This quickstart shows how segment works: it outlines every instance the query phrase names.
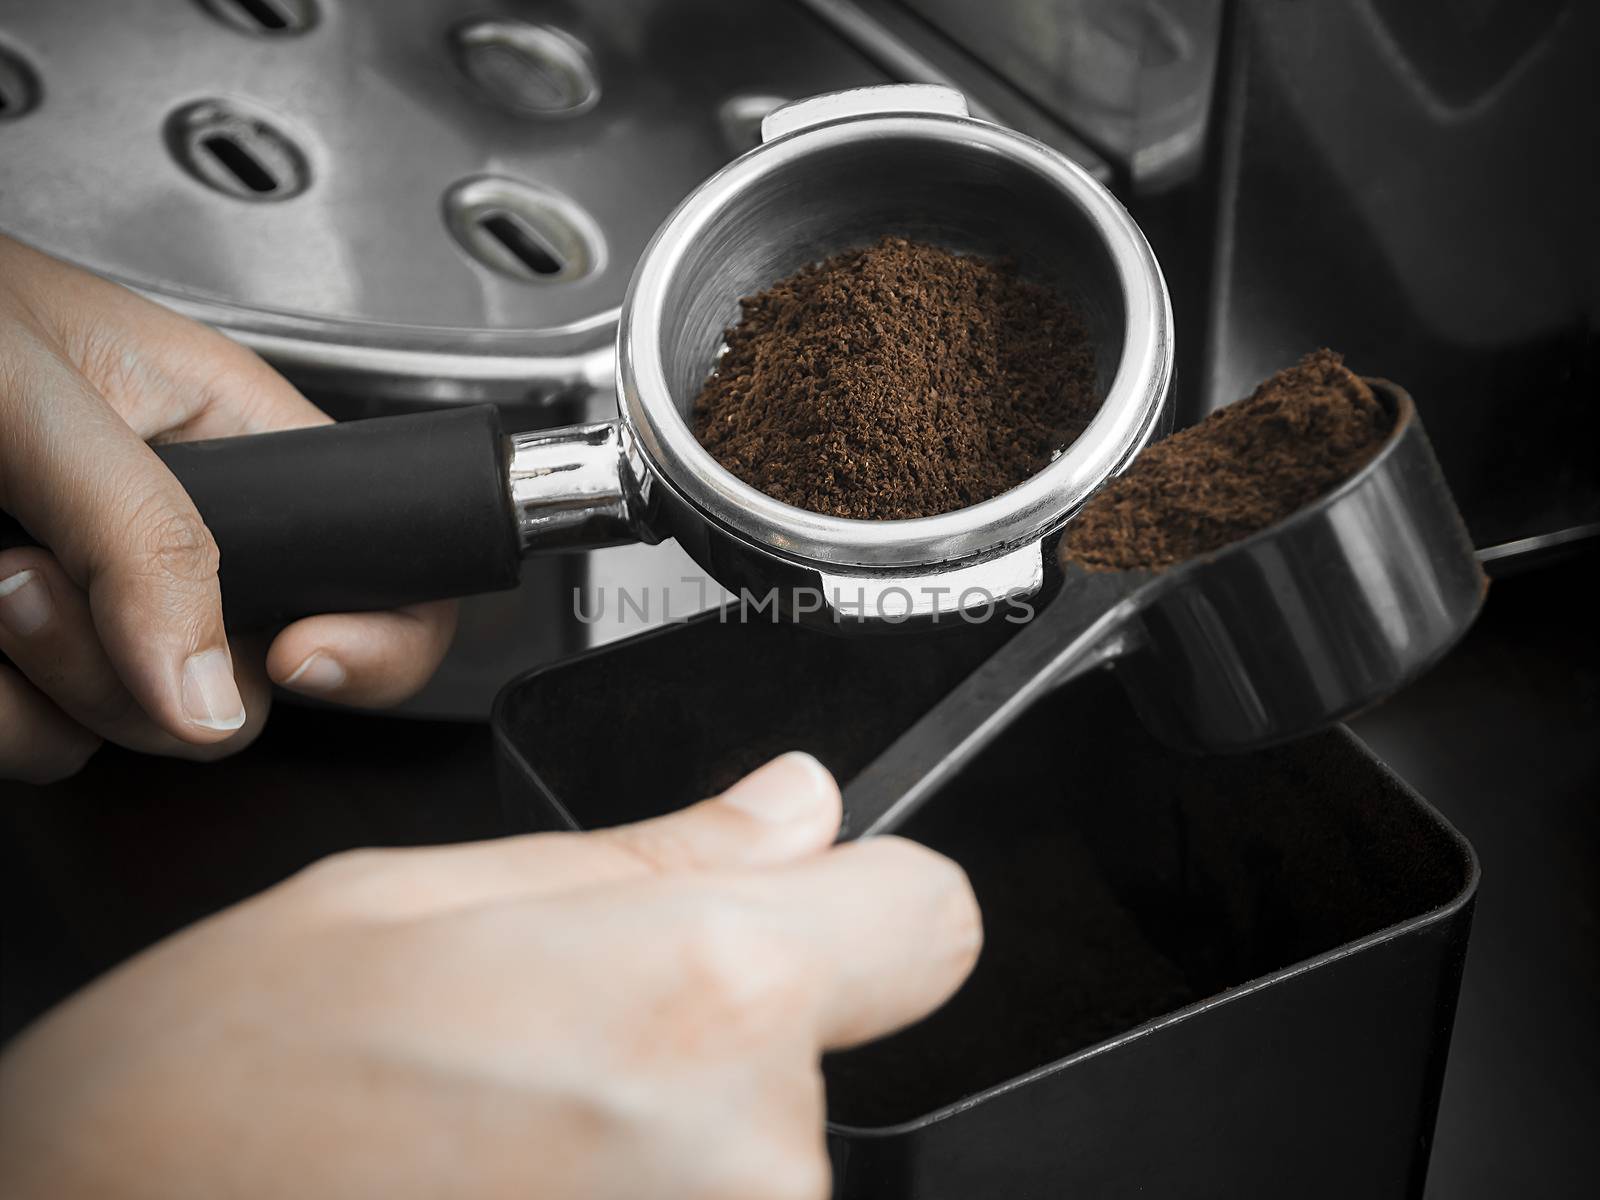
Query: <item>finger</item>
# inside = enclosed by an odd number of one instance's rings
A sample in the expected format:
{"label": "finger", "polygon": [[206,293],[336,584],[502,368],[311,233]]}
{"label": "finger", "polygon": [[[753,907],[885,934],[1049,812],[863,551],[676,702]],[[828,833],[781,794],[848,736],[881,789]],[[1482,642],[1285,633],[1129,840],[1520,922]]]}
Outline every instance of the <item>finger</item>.
{"label": "finger", "polygon": [[[176,380],[187,395],[190,410],[183,421],[166,424],[157,441],[181,441],[234,436],[329,424],[332,419],[254,352],[215,331],[194,324],[153,304],[137,327],[143,355],[165,361],[177,361],[179,355],[203,359],[207,369],[201,374]],[[149,407],[141,395],[138,407]]]}
{"label": "finger", "polygon": [[227,739],[247,719],[223,631],[215,544],[186,493],[157,458],[75,369],[60,358],[39,331],[13,322],[0,346],[12,369],[0,394],[0,422],[9,434],[0,448],[0,505],[52,550],[69,577],[89,594],[94,623],[109,658],[125,685],[157,725],[185,742],[206,743]]}
{"label": "finger", "polygon": [[71,720],[17,672],[8,667],[0,666],[0,777],[37,784],[52,782],[76,774],[100,745],[100,739]]}
{"label": "finger", "polygon": [[973,969],[982,945],[982,917],[964,871],[952,861],[920,845],[896,837],[880,837],[842,846],[779,871],[744,877],[739,886],[778,914],[787,931],[804,949],[807,977],[816,981],[814,1017],[818,1046],[825,1049],[843,1048],[883,1036],[922,1018],[950,997]]}
{"label": "finger", "polygon": [[28,547],[0,551],[0,654],[57,708],[95,736],[141,752],[207,761],[242,748],[254,737],[266,715],[269,686],[260,672],[239,671],[240,688],[249,699],[250,721],[226,742],[197,745],[177,739],[157,726],[138,705],[109,662],[93,624],[88,598],[68,577],[47,549]]}
{"label": "finger", "polygon": [[450,647],[456,624],[457,605],[446,601],[411,606],[390,612],[314,616],[292,624],[279,634],[268,653],[267,670],[273,681],[290,690],[351,705],[380,708],[398,703],[412,695],[428,681]]}
{"label": "finger", "polygon": [[297,877],[295,884],[315,907],[334,915],[399,920],[666,872],[755,867],[791,862],[825,850],[836,837],[841,811],[838,787],[824,767],[808,754],[790,753],[773,760],[720,795],[671,814],[629,826],[586,834],[538,834],[477,843],[411,850],[361,851],[322,861]]}
{"label": "finger", "polygon": [[46,325],[103,398],[143,440],[187,440],[238,435],[326,423],[330,419],[252,351],[221,334],[111,282],[15,243],[0,243],[0,267],[36,282],[31,291]]}
{"label": "finger", "polygon": [[142,711],[106,656],[93,623],[87,596],[73,583],[48,551],[38,547],[0,551],[0,652],[64,714],[97,735],[141,752],[162,753],[184,744],[156,726]]}
{"label": "finger", "polygon": [[607,855],[637,863],[653,873],[667,873],[769,865],[793,861],[824,849],[835,839],[843,811],[838,786],[826,768],[812,755],[794,750],[771,760],[711,800],[650,820],[597,832],[588,836],[588,856]]}

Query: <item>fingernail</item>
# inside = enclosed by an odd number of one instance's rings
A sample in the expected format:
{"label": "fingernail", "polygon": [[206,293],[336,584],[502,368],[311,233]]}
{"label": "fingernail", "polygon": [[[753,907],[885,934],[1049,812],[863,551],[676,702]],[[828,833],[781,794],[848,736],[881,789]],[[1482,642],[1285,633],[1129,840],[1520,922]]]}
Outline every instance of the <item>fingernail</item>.
{"label": "fingernail", "polygon": [[806,752],[792,751],[772,760],[735,784],[721,796],[721,801],[758,819],[775,824],[795,823],[812,817],[837,794],[837,786],[830,773],[816,758]]}
{"label": "fingernail", "polygon": [[51,614],[51,602],[48,587],[36,571],[30,569],[17,572],[0,581],[0,621],[15,636],[31,636],[49,622]]}
{"label": "fingernail", "polygon": [[203,728],[220,731],[231,731],[240,728],[245,720],[244,706],[231,667],[228,653],[218,647],[193,654],[186,661],[183,668],[182,701],[185,713],[190,722]]}
{"label": "fingernail", "polygon": [[313,651],[283,682],[283,686],[306,692],[328,692],[340,688],[347,681],[347,672],[337,660],[320,651]]}

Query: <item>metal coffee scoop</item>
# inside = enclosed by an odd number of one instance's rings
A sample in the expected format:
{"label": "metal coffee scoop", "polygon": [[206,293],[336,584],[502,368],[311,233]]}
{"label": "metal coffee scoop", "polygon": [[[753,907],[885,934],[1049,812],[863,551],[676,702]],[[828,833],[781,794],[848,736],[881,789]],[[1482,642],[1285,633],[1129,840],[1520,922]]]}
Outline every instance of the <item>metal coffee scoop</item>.
{"label": "metal coffee scoop", "polygon": [[1333,723],[1393,693],[1432,665],[1462,636],[1483,604],[1487,583],[1410,397],[1391,382],[1367,380],[1397,421],[1380,453],[1336,489],[1261,532],[1161,572],[1092,571],[1068,564],[1060,591],[1024,628],[845,787],[844,839],[892,832],[1041,695],[1096,667],[1110,666],[1150,731],[1173,747],[1193,751],[1240,751],[1270,745]]}
{"label": "metal coffee scoop", "polygon": [[[970,118],[960,93],[927,85],[894,85],[819,96],[778,109],[763,123],[763,144],[707,179],[669,217],[639,260],[617,322],[617,421],[503,435],[492,407],[460,408],[305,430],[162,447],[158,452],[188,490],[219,545],[225,614],[234,629],[264,626],[311,613],[365,610],[515,586],[524,555],[674,538],[720,584],[824,625],[848,615],[851,629],[981,607],[1001,595],[1036,592],[1043,579],[1042,544],[1092,492],[1166,426],[1173,354],[1170,305],[1161,272],[1139,228],[1110,193],[1068,159],[1016,131]],[[780,503],[726,471],[694,437],[687,417],[745,297],[834,252],[874,241],[885,233],[920,238],[955,250],[1014,259],[1024,275],[1054,287],[1078,307],[1096,348],[1102,409],[1072,446],[1032,477],[1000,496],[954,512],[913,520],[865,521],[827,516]]]}

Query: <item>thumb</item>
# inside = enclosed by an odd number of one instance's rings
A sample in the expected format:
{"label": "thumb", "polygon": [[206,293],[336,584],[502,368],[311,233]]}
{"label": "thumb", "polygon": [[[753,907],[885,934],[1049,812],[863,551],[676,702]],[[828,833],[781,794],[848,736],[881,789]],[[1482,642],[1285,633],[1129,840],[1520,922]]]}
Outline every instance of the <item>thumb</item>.
{"label": "thumb", "polygon": [[791,752],[772,760],[718,796],[651,820],[583,834],[530,834],[489,841],[339,855],[312,866],[289,884],[320,911],[373,920],[406,920],[483,905],[543,896],[661,873],[775,866],[804,860],[829,849],[837,833],[841,812],[839,789],[825,767],[809,754]]}
{"label": "thumb", "polygon": [[837,835],[842,813],[839,787],[825,767],[810,754],[794,750],[764,764],[712,799],[660,817],[591,834],[592,849],[621,849],[628,858],[662,872],[773,865],[793,861],[829,848]]}
{"label": "thumb", "polygon": [[13,329],[12,336],[27,342],[21,385],[0,401],[9,438],[0,454],[1,505],[52,551],[67,573],[88,592],[94,625],[110,661],[129,691],[155,722],[176,737],[195,744],[220,741],[244,725],[245,710],[235,679],[222,621],[216,545],[191,500],[164,465],[83,376],[41,338]]}

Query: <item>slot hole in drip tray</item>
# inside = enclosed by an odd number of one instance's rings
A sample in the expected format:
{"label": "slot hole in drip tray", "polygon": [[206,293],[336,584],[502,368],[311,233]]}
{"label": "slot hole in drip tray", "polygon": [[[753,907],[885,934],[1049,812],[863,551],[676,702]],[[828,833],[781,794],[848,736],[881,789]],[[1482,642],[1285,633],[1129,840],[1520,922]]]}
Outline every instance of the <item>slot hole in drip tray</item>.
{"label": "slot hole in drip tray", "polygon": [[543,276],[559,275],[566,266],[561,258],[528,226],[511,213],[502,211],[484,214],[479,219],[483,229],[533,273]]}
{"label": "slot hole in drip tray", "polygon": [[316,24],[318,14],[314,0],[202,0],[204,8],[220,21],[239,31],[252,35],[272,37],[292,35],[304,32]]}
{"label": "slot hole in drip tray", "polygon": [[456,28],[452,34],[452,50],[462,72],[485,94],[511,113],[536,117],[561,117],[586,112],[599,100],[600,86],[591,57],[583,43],[559,29],[514,19],[476,20]]}
{"label": "slot hole in drip tray", "polygon": [[205,100],[182,107],[168,118],[165,140],[174,159],[190,176],[213,190],[238,199],[254,201],[280,201],[299,194],[309,185],[310,177],[306,157],[292,140],[265,117],[246,111],[231,101]]}
{"label": "slot hole in drip tray", "polygon": [[479,177],[459,183],[444,196],[445,225],[462,249],[475,261],[498,274],[522,283],[541,284],[568,282],[595,273],[603,266],[604,244],[598,227],[575,202],[546,188],[503,177]]}
{"label": "slot hole in drip tray", "polygon": [[0,121],[16,119],[31,111],[38,103],[40,92],[37,76],[27,62],[0,44]]}
{"label": "slot hole in drip tray", "polygon": [[201,139],[201,145],[208,152],[246,188],[258,194],[268,194],[277,190],[278,184],[273,175],[240,144],[227,134],[216,134]]}

